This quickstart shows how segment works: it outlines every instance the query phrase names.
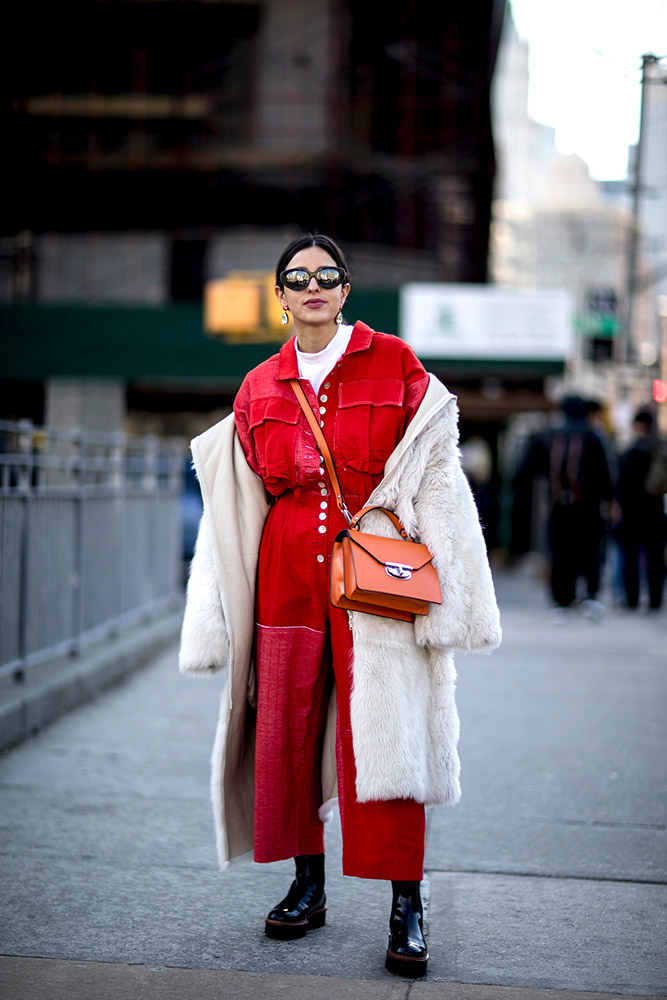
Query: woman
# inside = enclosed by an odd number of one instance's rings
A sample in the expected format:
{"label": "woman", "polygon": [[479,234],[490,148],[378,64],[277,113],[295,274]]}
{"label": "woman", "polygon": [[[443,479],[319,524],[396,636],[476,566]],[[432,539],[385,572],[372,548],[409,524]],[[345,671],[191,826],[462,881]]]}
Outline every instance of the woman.
{"label": "woman", "polygon": [[[277,264],[275,289],[286,323],[291,315],[296,335],[277,354],[247,374],[230,416],[191,443],[204,501],[204,512],[190,576],[180,658],[182,671],[207,672],[231,666],[213,754],[212,792],[222,866],[252,850],[259,863],[295,857],[297,875],[286,896],[268,914],[264,927],[269,936],[294,939],[325,923],[323,823],[340,799],[344,874],[391,881],[393,890],[387,968],[402,975],[422,975],[427,965],[420,894],[424,854],[425,804],[459,800],[453,649],[493,649],[501,639],[497,608],[477,512],[458,458],[455,400],[399,338],[375,332],[362,323],[346,326],[341,313],[350,290],[348,265],[337,243],[322,235],[303,235],[288,245]],[[394,509],[409,532],[430,547],[441,581],[444,602],[414,624],[336,609],[328,601],[328,574],[333,539],[345,525],[312,432],[288,380],[298,377],[330,446],[347,506],[354,511],[371,501]],[[374,511],[363,520],[363,531],[388,532],[387,517]]]}

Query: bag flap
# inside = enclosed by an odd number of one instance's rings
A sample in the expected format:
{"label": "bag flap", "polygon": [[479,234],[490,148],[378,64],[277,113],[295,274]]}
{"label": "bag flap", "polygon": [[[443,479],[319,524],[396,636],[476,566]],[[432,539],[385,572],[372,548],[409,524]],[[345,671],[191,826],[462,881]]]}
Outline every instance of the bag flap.
{"label": "bag flap", "polygon": [[432,561],[432,555],[424,544],[399,539],[362,533],[358,531],[346,531],[345,533],[352,544],[362,549],[383,567],[388,563],[396,563],[408,566],[414,571],[418,571]]}

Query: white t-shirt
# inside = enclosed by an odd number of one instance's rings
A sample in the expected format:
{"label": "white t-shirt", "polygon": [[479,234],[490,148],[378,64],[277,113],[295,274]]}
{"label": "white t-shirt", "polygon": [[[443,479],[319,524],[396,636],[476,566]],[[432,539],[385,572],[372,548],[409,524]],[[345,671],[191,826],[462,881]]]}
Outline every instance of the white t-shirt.
{"label": "white t-shirt", "polygon": [[353,329],[351,325],[339,324],[337,332],[329,343],[322,351],[314,353],[305,353],[300,350],[296,341],[295,347],[298,364],[299,375],[303,378],[308,378],[317,396],[322,382],[331,371],[348,346]]}

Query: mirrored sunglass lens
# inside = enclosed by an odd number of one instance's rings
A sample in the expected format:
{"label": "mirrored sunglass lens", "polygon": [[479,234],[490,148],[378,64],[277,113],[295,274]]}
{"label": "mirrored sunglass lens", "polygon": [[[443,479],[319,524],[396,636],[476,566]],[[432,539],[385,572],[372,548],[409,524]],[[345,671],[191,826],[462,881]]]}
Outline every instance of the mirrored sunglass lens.
{"label": "mirrored sunglass lens", "polygon": [[290,285],[304,286],[309,282],[310,276],[308,272],[304,270],[291,270],[286,272],[284,280]]}
{"label": "mirrored sunglass lens", "polygon": [[315,275],[317,281],[325,286],[333,287],[340,281],[341,273],[338,268],[333,267],[319,268]]}

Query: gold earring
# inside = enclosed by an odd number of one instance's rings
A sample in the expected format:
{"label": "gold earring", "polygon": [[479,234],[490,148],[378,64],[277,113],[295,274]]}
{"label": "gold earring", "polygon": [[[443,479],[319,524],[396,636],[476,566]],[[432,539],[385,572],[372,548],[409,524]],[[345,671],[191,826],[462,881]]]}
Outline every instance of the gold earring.
{"label": "gold earring", "polygon": [[288,325],[289,321],[289,319],[288,314],[286,309],[284,309],[282,315],[281,320],[281,324],[284,326]]}

